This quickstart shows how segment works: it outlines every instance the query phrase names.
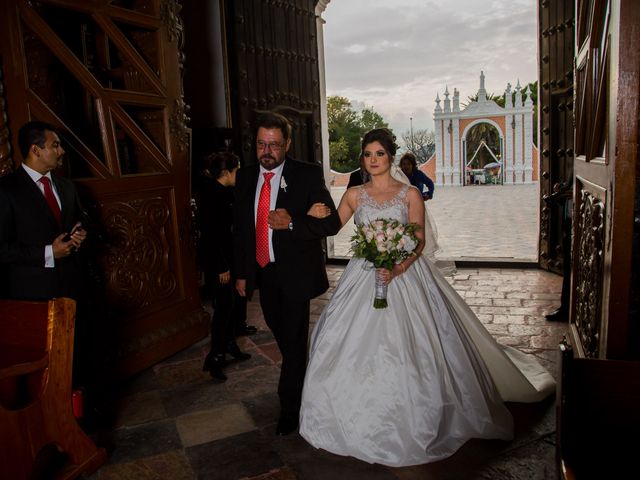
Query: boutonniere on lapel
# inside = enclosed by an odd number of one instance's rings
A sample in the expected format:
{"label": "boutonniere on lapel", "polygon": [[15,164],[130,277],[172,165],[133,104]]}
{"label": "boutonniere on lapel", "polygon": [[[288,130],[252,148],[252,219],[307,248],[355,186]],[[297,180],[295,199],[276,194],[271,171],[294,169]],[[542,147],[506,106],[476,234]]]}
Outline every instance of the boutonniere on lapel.
{"label": "boutonniere on lapel", "polygon": [[284,177],[281,177],[280,183],[280,187],[282,190],[283,188],[286,194],[287,191],[287,186],[288,186]]}

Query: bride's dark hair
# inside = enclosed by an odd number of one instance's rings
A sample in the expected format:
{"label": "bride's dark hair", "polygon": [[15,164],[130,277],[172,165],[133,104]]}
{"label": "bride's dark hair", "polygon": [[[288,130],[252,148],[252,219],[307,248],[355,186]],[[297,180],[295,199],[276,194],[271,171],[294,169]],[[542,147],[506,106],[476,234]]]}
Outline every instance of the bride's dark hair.
{"label": "bride's dark hair", "polygon": [[367,145],[376,141],[380,143],[387,153],[388,153],[392,162],[395,157],[397,146],[395,143],[395,137],[389,128],[378,128],[369,131],[363,136],[361,147],[361,152],[364,152],[364,150]]}

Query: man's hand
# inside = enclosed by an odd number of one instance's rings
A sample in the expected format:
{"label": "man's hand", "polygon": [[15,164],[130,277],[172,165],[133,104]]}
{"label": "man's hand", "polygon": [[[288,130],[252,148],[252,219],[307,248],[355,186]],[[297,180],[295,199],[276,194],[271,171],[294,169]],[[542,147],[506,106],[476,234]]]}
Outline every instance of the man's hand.
{"label": "man's hand", "polygon": [[69,234],[63,233],[56,238],[53,242],[52,247],[54,258],[61,258],[65,257],[69,255],[77,248],[76,243],[78,242],[71,238],[66,242],[65,238]]}
{"label": "man's hand", "polygon": [[284,230],[288,229],[288,226],[291,221],[291,216],[286,209],[280,208],[269,212],[268,219],[268,223],[270,228],[274,230]]}
{"label": "man's hand", "polygon": [[244,279],[237,279],[236,282],[235,286],[238,293],[241,297],[245,297],[246,295],[246,280]]}
{"label": "man's hand", "polygon": [[219,276],[219,283],[224,285],[225,284],[229,283],[230,279],[230,271],[225,271],[227,272],[220,273]]}

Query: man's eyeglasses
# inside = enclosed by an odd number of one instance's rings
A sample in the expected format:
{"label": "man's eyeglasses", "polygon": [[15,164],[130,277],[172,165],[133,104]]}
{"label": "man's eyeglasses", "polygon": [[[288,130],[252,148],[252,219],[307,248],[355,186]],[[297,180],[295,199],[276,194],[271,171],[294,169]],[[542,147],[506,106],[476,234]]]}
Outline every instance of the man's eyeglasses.
{"label": "man's eyeglasses", "polygon": [[258,150],[262,150],[262,151],[266,150],[267,147],[272,151],[276,152],[281,150],[283,148],[284,144],[275,142],[266,143],[262,141],[257,141],[256,144]]}

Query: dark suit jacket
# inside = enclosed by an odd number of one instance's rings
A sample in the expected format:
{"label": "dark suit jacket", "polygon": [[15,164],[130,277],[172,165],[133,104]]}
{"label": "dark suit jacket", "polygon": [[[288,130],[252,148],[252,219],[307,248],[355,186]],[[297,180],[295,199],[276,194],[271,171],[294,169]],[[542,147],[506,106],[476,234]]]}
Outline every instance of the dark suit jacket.
{"label": "dark suit jacket", "polygon": [[70,232],[77,221],[82,221],[85,226],[87,220],[81,207],[75,187],[70,180],[52,174],[53,181],[61,202],[61,226],[58,226],[41,191],[23,168],[19,167],[16,171],[0,179],[0,266],[5,282],[3,296],[16,299],[41,300],[64,296],[75,298],[81,281],[79,274],[80,268],[78,254],[74,253],[65,258],[55,259],[55,268],[44,268],[44,253],[46,245],[51,245],[56,237],[64,232]]}
{"label": "dark suit jacket", "polygon": [[[325,185],[320,166],[296,161],[287,157],[283,169],[282,178],[285,179],[286,189],[278,185],[276,208],[285,208],[293,218],[294,230],[274,230],[272,240],[278,277],[286,296],[300,300],[307,300],[319,295],[327,290],[328,283],[321,240],[327,236],[335,235],[340,229],[340,220],[330,194]],[[235,264],[237,271],[237,278],[247,280],[247,296],[249,297],[256,286],[255,233],[255,198],[259,172],[259,164],[239,169],[236,179],[236,202],[234,206],[234,230]],[[306,214],[312,203],[322,202],[331,208],[332,214],[324,219],[316,219]]]}
{"label": "dark suit jacket", "polygon": [[215,179],[203,176],[200,179],[195,197],[197,209],[196,214],[197,224],[200,234],[198,242],[198,259],[201,270],[209,274],[219,274],[232,270],[233,258],[233,246],[232,229],[234,194],[232,188],[223,186]]}
{"label": "dark suit jacket", "polygon": [[347,188],[350,188],[354,186],[358,186],[363,184],[363,178],[362,169],[360,168],[351,173],[349,178],[349,182],[348,183]]}

